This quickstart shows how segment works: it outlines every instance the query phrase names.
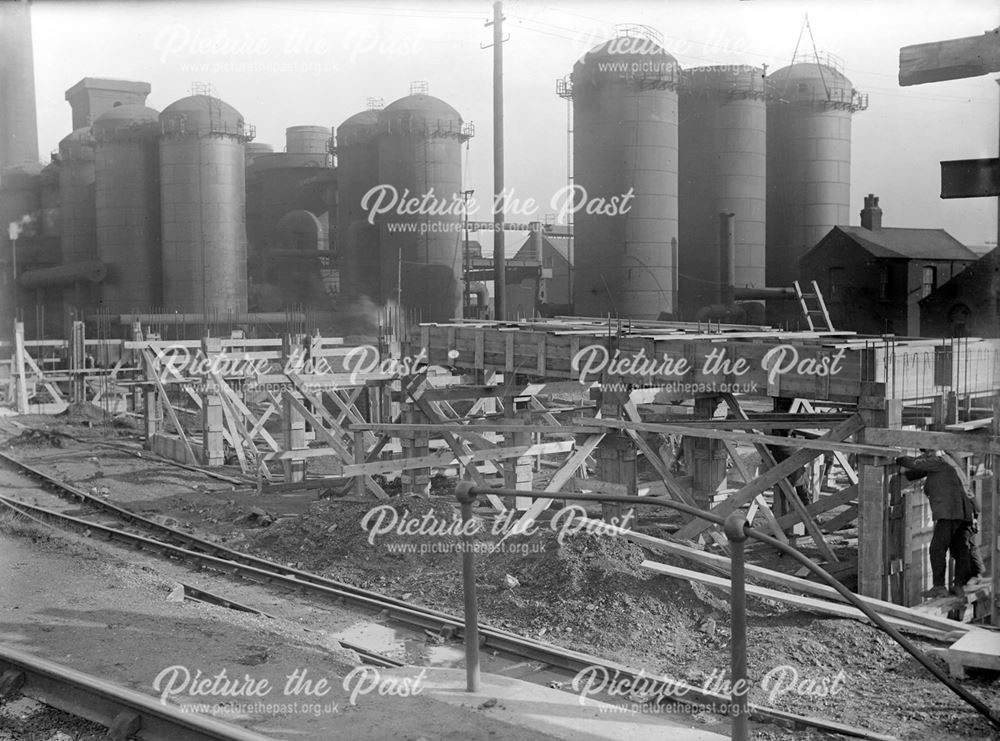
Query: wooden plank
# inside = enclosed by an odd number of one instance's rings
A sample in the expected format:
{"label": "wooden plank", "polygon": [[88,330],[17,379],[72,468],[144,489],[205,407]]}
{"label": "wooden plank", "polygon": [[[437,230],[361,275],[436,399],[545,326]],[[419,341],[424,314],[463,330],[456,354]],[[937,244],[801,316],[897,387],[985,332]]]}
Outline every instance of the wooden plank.
{"label": "wooden plank", "polygon": [[828,533],[832,533],[836,532],[852,522],[858,519],[859,515],[859,508],[856,504],[852,506],[823,525],[823,529]]}
{"label": "wooden plank", "polygon": [[[772,535],[783,543],[787,543],[788,539],[773,511],[764,498],[762,493],[754,498],[752,506],[759,510],[767,523]],[[739,455],[734,443],[725,440],[725,446],[730,457],[745,483],[750,483],[754,478]],[[752,508],[747,516],[747,522],[753,523],[755,513]]]}
{"label": "wooden plank", "polygon": [[[489,484],[472,462],[473,451],[467,441],[461,439],[450,431],[442,431],[452,426],[443,424],[445,420],[439,411],[434,408],[432,404],[420,398],[420,391],[426,383],[426,376],[423,376],[406,385],[405,392],[422,413],[435,424],[460,465],[478,487],[483,488],[489,488]],[[487,494],[486,498],[498,512],[506,509],[502,500],[494,494]]]}
{"label": "wooden plank", "polygon": [[[821,453],[816,450],[799,450],[781,463],[774,465],[774,460],[769,451],[763,448],[762,455],[769,455],[772,466],[755,480],[735,493],[725,502],[712,509],[713,514],[724,517],[781,481],[785,481],[785,477],[805,465]],[[844,439],[860,430],[863,426],[860,417],[854,415],[827,434],[830,440]],[[692,539],[712,524],[704,520],[696,520],[684,527],[676,534],[683,539]],[[804,504],[797,502],[803,510],[798,513],[808,527],[812,518],[804,510]],[[785,496],[794,505],[798,497],[790,486],[791,494]],[[817,541],[816,546],[822,549],[826,541],[810,532]],[[813,527],[818,533],[818,528],[813,521]]]}
{"label": "wooden plank", "polygon": [[938,432],[915,430],[905,430],[874,427],[867,427],[865,434],[866,441],[879,445],[890,446],[896,448],[913,448],[942,449],[954,452],[965,452],[989,455],[1000,455],[1000,441],[994,441],[984,436],[951,432]]}
{"label": "wooden plank", "polygon": [[363,473],[374,475],[418,468],[449,467],[481,462],[564,452],[572,449],[573,445],[571,440],[562,442],[473,451],[461,460],[455,457],[454,453],[450,450],[419,457],[370,462],[357,463],[343,466],[339,474],[348,478]]}
{"label": "wooden plank", "polygon": [[945,651],[946,660],[949,665],[949,672],[954,677],[961,678],[965,676],[965,668],[972,667],[1000,671],[1000,633],[985,631],[978,631],[973,633],[968,633],[953,644]]}
{"label": "wooden plank", "polygon": [[941,81],[968,78],[1000,71],[1000,28],[979,35],[912,45],[900,48],[898,81],[901,87]]}
{"label": "wooden plank", "polygon": [[[563,487],[573,479],[577,470],[584,464],[587,458],[596,448],[605,435],[603,432],[591,436],[570,455],[552,477],[544,489],[545,492],[553,493],[561,491]],[[536,519],[539,514],[550,506],[553,501],[552,499],[536,499],[504,537],[503,540],[515,533],[521,532]]]}
{"label": "wooden plank", "polygon": [[[817,501],[806,506],[806,511],[814,517],[842,505],[851,503],[858,498],[858,485],[851,485],[837,492],[822,497]],[[798,513],[788,513],[777,520],[782,527],[790,527],[799,521]]]}
{"label": "wooden plank", "polygon": [[[859,610],[852,606],[815,598],[791,594],[773,589],[747,584],[745,588],[746,594],[787,604],[795,609],[818,612],[844,618],[862,621],[870,624],[870,620]],[[647,560],[642,562],[641,567],[664,575],[717,587],[727,591],[731,589],[731,579],[706,574]],[[929,627],[906,620],[886,615],[883,619],[902,632],[941,641],[946,641],[959,634]]]}
{"label": "wooden plank", "polygon": [[[596,427],[633,430],[666,434],[682,434],[687,436],[730,441],[735,443],[775,445],[816,451],[816,455],[823,452],[837,450],[849,453],[864,454],[885,457],[894,457],[899,453],[895,448],[842,442],[842,438],[835,438],[829,435],[815,439],[795,438],[721,430],[662,423],[639,423],[620,420],[604,419],[576,418],[570,423],[575,426],[589,425]],[[842,423],[831,429],[838,429]],[[1000,449],[1000,442],[995,446]]]}
{"label": "wooden plank", "polygon": [[[353,456],[343,443],[331,434],[317,417],[310,412],[302,401],[297,398],[291,391],[285,390],[283,394],[284,398],[301,413],[307,422],[312,425],[315,431],[336,453],[342,463],[349,464],[353,462]],[[365,476],[365,485],[380,499],[389,499],[388,495],[381,486],[370,477]]]}
{"label": "wooden plank", "polygon": [[143,350],[147,380],[152,381],[157,388],[158,396],[158,402],[165,408],[178,436],[182,440],[189,458],[188,463],[196,464],[199,462],[172,406],[165,390],[155,370],[156,365],[149,350]]}
{"label": "wooden plank", "polygon": [[[625,529],[616,528],[611,532],[650,550],[685,558],[694,563],[711,568],[721,574],[728,576],[731,569],[731,560],[727,557],[702,551],[688,546]],[[859,596],[860,599],[881,615],[899,618],[920,625],[944,631],[981,632],[982,629],[970,624],[924,614],[909,608],[881,600]],[[756,579],[788,589],[792,589],[807,595],[827,599],[846,604],[844,598],[832,587],[751,564],[744,564],[747,577]]]}

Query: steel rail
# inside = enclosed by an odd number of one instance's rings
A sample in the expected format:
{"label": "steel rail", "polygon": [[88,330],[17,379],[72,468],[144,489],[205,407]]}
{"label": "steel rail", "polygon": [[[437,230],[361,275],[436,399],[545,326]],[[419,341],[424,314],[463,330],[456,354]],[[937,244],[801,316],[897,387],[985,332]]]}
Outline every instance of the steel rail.
{"label": "steel rail", "polygon": [[[196,545],[213,553],[202,553],[1,496],[0,502],[13,510],[27,511],[80,528],[101,532],[110,540],[116,540],[163,555],[170,554],[179,560],[260,583],[274,583],[367,609],[406,625],[439,631],[449,628],[456,637],[465,637],[464,617],[411,603],[228,549],[136,514],[87,493],[0,452],[0,459],[29,472],[53,487],[131,522],[136,522],[176,539]],[[594,667],[603,667],[620,678],[648,681],[649,673],[616,662],[521,636],[486,624],[479,624],[479,646],[541,662],[572,674]],[[851,737],[887,741],[893,737],[835,722],[751,704],[748,715],[757,721],[801,728],[814,728]],[[678,701],[723,710],[731,705],[731,697],[677,681],[670,680],[679,690]],[[234,558],[220,558],[219,553],[229,555]]]}
{"label": "steel rail", "polygon": [[0,646],[0,704],[18,695],[23,695],[109,728],[107,737],[113,741],[124,741],[137,733],[145,741],[271,741],[271,739],[250,730],[195,713],[183,711],[178,707],[65,666],[4,646]]}

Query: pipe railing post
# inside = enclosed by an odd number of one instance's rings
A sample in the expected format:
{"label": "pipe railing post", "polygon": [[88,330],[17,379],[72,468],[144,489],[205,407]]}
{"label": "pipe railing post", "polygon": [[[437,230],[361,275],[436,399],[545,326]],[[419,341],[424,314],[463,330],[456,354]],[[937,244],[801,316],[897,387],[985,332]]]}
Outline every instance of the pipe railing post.
{"label": "pipe railing post", "polygon": [[470,524],[473,518],[472,507],[476,499],[472,482],[463,481],[456,485],[455,494],[461,506],[461,514],[463,525],[463,579],[466,659],[467,692],[478,692],[480,681],[480,670],[478,612],[475,577],[474,535]]}
{"label": "pipe railing post", "polygon": [[746,514],[738,509],[726,518],[724,530],[730,544],[731,574],[731,700],[732,728],[731,738],[735,741],[748,741],[748,702],[749,686],[747,682],[747,658],[744,542],[747,538],[746,529]]}

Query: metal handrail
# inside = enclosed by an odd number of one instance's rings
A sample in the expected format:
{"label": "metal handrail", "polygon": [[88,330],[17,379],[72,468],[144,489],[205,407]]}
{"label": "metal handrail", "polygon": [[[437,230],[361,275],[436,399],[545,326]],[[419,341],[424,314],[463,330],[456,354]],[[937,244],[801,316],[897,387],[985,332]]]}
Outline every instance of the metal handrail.
{"label": "metal handrail", "polygon": [[[937,679],[989,721],[995,728],[1000,729],[1000,715],[982,701],[956,683],[898,631],[830,574],[798,550],[747,525],[739,509],[726,518],[698,508],[662,497],[646,497],[548,492],[474,486],[471,482],[461,481],[456,486],[455,495],[461,505],[463,521],[471,520],[473,503],[480,494],[568,501],[582,501],[665,507],[723,526],[731,547],[731,595],[732,621],[731,638],[733,687],[746,687],[745,582],[742,542],[748,537],[764,543],[788,555],[807,568],[840,594],[848,603],[860,611],[878,628],[888,635]],[[469,691],[477,691],[479,679],[474,548],[466,547],[463,554],[463,576],[466,610],[466,656]],[[732,697],[733,741],[747,741],[747,692]],[[464,535],[471,544],[472,535]]]}

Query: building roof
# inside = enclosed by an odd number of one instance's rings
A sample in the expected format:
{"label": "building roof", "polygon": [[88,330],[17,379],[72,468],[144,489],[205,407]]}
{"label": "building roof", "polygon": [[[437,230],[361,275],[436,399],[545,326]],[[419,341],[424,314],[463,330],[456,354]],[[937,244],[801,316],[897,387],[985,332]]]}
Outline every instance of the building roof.
{"label": "building roof", "polygon": [[[839,231],[876,258],[899,259],[950,260],[975,261],[980,257],[942,229],[904,228],[883,228],[872,230],[858,226],[835,226],[831,233]],[[829,234],[819,243],[822,244],[830,236]]]}

